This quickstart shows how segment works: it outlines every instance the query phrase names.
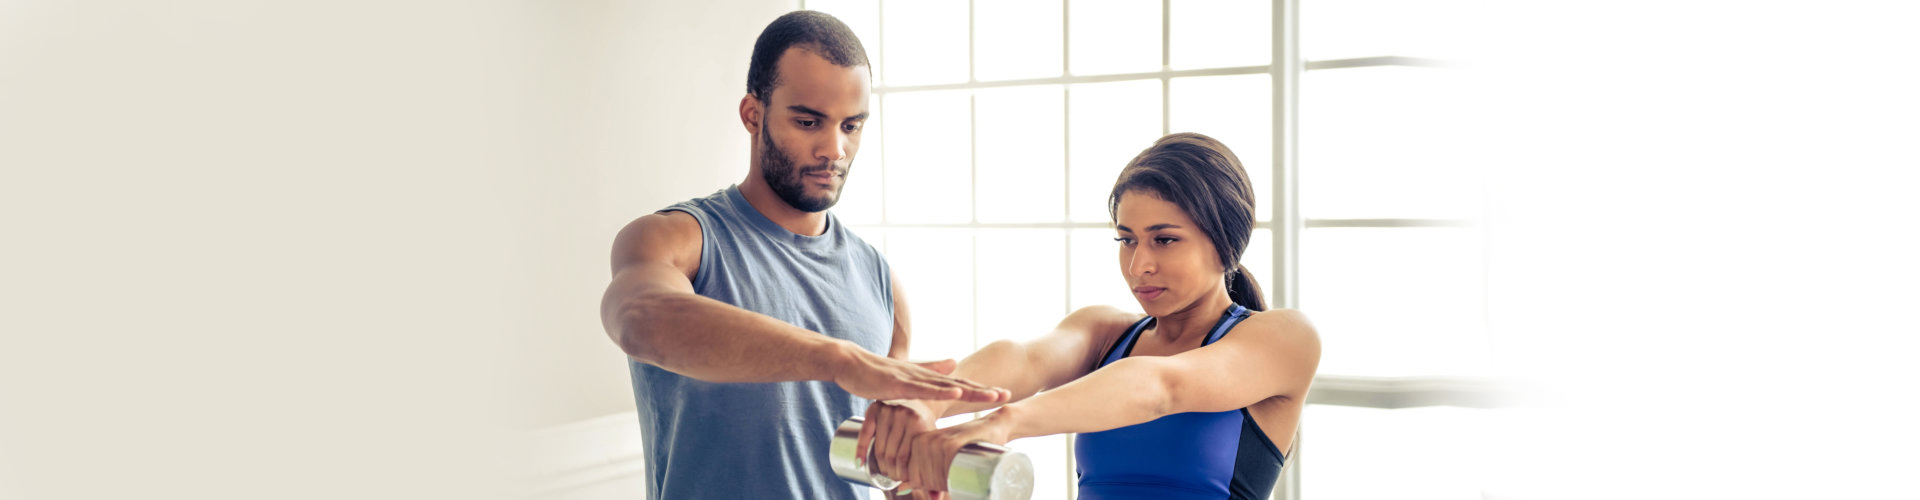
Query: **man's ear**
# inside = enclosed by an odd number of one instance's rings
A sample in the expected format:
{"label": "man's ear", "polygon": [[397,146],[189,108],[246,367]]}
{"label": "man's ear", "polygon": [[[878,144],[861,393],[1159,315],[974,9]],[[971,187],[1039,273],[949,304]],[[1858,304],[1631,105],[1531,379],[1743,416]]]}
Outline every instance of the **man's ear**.
{"label": "man's ear", "polygon": [[761,129],[761,121],[765,118],[763,105],[758,98],[751,94],[747,94],[742,99],[739,105],[739,114],[743,125],[750,134],[757,134]]}

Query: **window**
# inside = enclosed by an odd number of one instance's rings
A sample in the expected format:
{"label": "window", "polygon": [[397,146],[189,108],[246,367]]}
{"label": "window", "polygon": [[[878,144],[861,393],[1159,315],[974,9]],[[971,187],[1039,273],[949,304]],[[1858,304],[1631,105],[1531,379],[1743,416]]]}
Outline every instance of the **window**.
{"label": "window", "polygon": [[[919,359],[961,358],[989,341],[1037,336],[1073,309],[1097,303],[1138,310],[1120,276],[1105,201],[1119,168],[1157,138],[1172,131],[1196,131],[1222,140],[1243,160],[1256,187],[1258,223],[1244,262],[1275,305],[1299,305],[1315,319],[1327,347],[1304,427],[1315,447],[1340,448],[1318,467],[1311,451],[1296,458],[1275,498],[1298,498],[1300,484],[1340,488],[1357,476],[1408,472],[1343,458],[1351,450],[1403,450],[1415,445],[1361,431],[1376,421],[1411,430],[1459,424],[1488,409],[1392,409],[1462,403],[1448,395],[1481,390],[1458,377],[1489,375],[1483,183],[1471,153],[1480,145],[1460,120],[1473,116],[1473,71],[1459,68],[1469,52],[1450,25],[1470,12],[1453,2],[1297,0],[1017,0],[810,0],[803,6],[839,16],[865,40],[875,74],[874,114],[837,215],[890,257],[912,299],[916,335],[912,355]],[[1040,470],[1035,498],[1068,498],[1074,495],[1070,440],[1059,436],[1018,442]],[[1432,468],[1416,473],[1449,475],[1459,491],[1482,492],[1478,477]],[[1345,493],[1314,489],[1314,498],[1368,498],[1384,493],[1347,488]],[[1453,392],[1422,390],[1438,376],[1447,377]]]}
{"label": "window", "polygon": [[1494,352],[1490,271],[1497,227],[1488,216],[1489,152],[1497,149],[1485,71],[1476,71],[1476,34],[1489,32],[1477,3],[1404,0],[1298,0],[1297,198],[1300,217],[1298,303],[1322,332],[1325,354],[1302,426],[1303,461],[1290,473],[1296,497],[1320,499],[1426,498],[1522,498],[1542,491],[1511,472],[1521,468],[1510,460],[1525,445],[1509,437],[1541,420],[1535,412],[1502,407],[1509,402],[1496,383],[1504,374]]}

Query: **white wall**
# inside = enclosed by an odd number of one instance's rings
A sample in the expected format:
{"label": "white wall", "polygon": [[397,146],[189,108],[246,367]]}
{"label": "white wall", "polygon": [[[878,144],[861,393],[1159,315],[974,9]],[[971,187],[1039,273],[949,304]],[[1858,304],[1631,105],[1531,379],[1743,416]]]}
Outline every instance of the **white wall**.
{"label": "white wall", "polygon": [[574,2],[413,0],[270,3],[216,0],[166,1],[0,1],[0,305],[0,498],[484,498],[514,493],[528,471],[501,452],[527,429],[632,409],[627,373],[596,319],[610,238],[625,221],[671,202],[711,192],[744,176],[746,135],[732,118],[754,34],[793,2]]}
{"label": "white wall", "polygon": [[758,0],[750,2],[624,2],[604,0],[534,6],[535,53],[533,91],[539,102],[538,132],[553,144],[550,157],[533,159],[555,206],[539,229],[540,246],[531,262],[541,267],[538,324],[516,349],[530,385],[527,426],[550,426],[634,409],[629,378],[622,356],[605,336],[596,311],[608,277],[608,260],[612,236],[630,220],[676,202],[703,196],[745,178],[749,140],[734,111],[745,89],[747,67],[755,37],[770,20],[798,6],[793,0]]}

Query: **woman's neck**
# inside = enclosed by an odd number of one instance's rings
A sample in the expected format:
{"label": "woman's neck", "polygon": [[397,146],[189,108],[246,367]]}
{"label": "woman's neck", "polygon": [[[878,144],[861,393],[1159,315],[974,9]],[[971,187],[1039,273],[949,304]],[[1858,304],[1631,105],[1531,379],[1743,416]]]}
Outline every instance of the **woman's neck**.
{"label": "woman's neck", "polygon": [[1156,318],[1155,335],[1164,339],[1167,343],[1172,344],[1198,336],[1205,336],[1218,321],[1221,316],[1233,302],[1224,287],[1208,294],[1181,310]]}

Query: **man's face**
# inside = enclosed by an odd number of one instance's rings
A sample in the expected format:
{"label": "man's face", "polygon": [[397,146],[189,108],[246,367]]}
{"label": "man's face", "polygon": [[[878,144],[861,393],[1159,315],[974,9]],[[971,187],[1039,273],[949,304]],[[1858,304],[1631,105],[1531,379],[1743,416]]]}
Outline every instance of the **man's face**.
{"label": "man's face", "polygon": [[763,179],[780,198],[795,209],[807,212],[821,212],[836,204],[856,153],[867,114],[870,79],[865,66],[847,67],[837,66],[803,48],[788,49],[778,64],[779,82],[772,92],[761,121],[759,162]]}

